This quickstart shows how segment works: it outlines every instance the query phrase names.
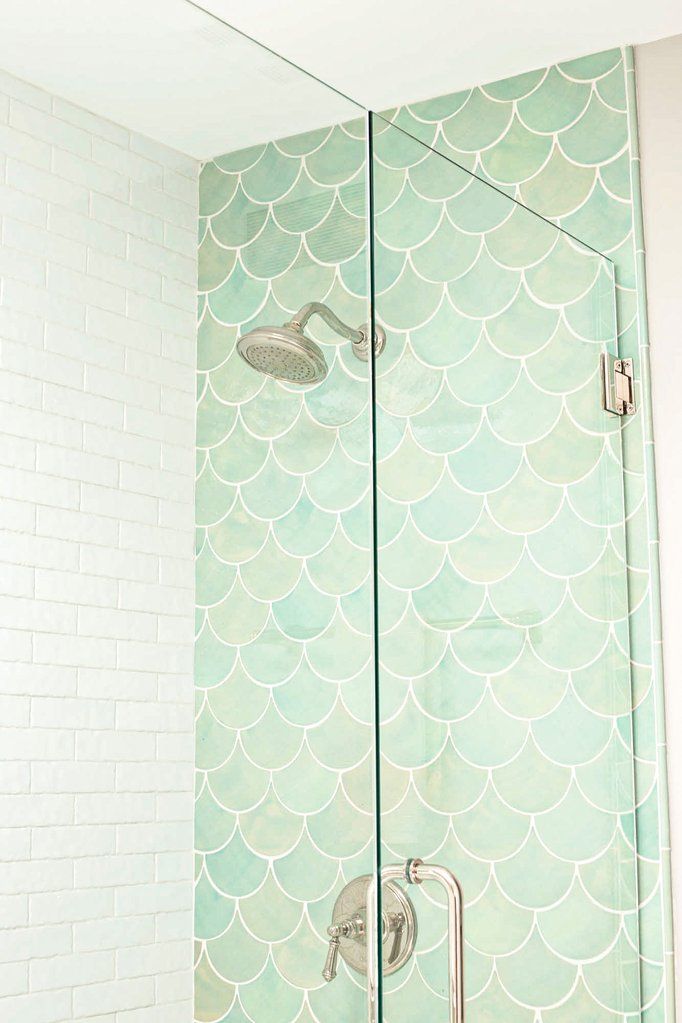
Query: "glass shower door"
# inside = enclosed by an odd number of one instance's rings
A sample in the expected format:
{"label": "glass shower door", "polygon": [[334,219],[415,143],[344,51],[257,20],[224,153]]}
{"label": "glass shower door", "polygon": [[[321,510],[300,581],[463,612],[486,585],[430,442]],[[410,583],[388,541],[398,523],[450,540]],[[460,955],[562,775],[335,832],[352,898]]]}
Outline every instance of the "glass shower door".
{"label": "glass shower door", "polygon": [[[373,781],[374,695],[371,397],[369,366],[358,337],[369,316],[366,120],[362,109],[220,23],[198,14],[197,34],[220,45],[220,67],[244,92],[237,122],[253,132],[243,147],[228,146],[234,123],[225,116],[226,146],[203,166],[200,185],[198,377],[196,522],[197,526],[196,758],[195,1023],[323,1023],[364,1017],[367,998],[363,964],[335,936],[347,906],[361,904],[375,866]],[[266,75],[273,103],[257,107],[250,86]],[[201,106],[210,127],[217,117],[208,100]],[[215,94],[225,91],[216,71]]]}
{"label": "glass shower door", "polygon": [[456,892],[447,880],[457,878],[463,900],[464,992],[466,1020],[563,1023],[633,1017],[639,1008],[637,910],[627,588],[620,419],[601,410],[600,353],[616,353],[614,278],[610,261],[376,115],[372,119],[374,315],[388,337],[375,369],[379,805],[382,867],[408,897],[416,919],[414,953],[399,964],[391,960],[391,940],[384,941],[376,1018],[396,1023],[441,1023],[462,1018],[449,951],[457,957]]}

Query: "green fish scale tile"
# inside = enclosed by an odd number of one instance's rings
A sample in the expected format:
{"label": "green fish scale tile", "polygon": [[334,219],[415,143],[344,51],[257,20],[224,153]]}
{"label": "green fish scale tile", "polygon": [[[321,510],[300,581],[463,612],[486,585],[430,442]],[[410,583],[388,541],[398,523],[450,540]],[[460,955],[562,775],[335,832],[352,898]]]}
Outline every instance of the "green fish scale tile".
{"label": "green fish scale tile", "polygon": [[[653,745],[661,682],[650,674],[648,513],[644,502],[641,415],[623,433],[595,412],[595,355],[613,335],[611,268],[590,250],[510,201],[510,194],[615,260],[621,350],[636,355],[639,342],[633,239],[640,195],[632,193],[633,110],[620,49],[388,112],[414,139],[381,121],[375,141],[376,316],[390,338],[378,370],[379,602],[385,859],[422,855],[451,866],[464,885],[467,1013],[477,1023],[504,1016],[513,1023],[634,1022],[638,1010],[637,893],[633,847],[634,809],[647,871],[641,868],[645,1017],[663,1016],[659,896],[660,800]],[[234,351],[237,334],[261,322],[282,322],[307,300],[327,301],[351,323],[367,319],[363,126],[358,121],[214,158],[201,173],[201,212],[197,521],[199,525],[196,681],[202,692],[198,726],[196,1023],[325,1023],[363,1015],[363,979],[343,968],[332,986],[319,977],[332,905],[344,881],[372,869],[371,565],[368,379],[326,327],[310,324],[331,369],[326,381],[303,392],[262,379]],[[445,921],[440,894],[419,897],[420,936],[415,959],[385,985],[384,1019],[398,1023],[445,1018]],[[626,548],[636,689],[635,796],[632,790],[631,689],[623,559]],[[621,458],[627,465],[625,548]]]}

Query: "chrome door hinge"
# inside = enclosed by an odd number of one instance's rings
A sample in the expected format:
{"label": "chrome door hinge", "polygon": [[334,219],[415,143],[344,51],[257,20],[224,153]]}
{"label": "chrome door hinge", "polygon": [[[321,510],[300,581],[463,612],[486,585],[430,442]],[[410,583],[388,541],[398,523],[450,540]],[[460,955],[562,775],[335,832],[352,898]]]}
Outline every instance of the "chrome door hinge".
{"label": "chrome door hinge", "polygon": [[600,357],[602,408],[606,411],[619,415],[631,415],[636,412],[635,389],[633,361],[631,358],[621,359],[615,357],[608,353],[602,353]]}

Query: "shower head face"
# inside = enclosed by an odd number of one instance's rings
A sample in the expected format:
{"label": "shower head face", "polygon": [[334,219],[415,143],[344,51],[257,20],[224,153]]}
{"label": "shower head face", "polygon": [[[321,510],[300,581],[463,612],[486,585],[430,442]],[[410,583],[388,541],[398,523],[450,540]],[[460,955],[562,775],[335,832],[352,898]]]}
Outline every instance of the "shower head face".
{"label": "shower head face", "polygon": [[238,339],[237,348],[240,355],[251,367],[262,373],[279,380],[302,385],[316,383],[324,379],[327,373],[327,366],[323,353],[316,343],[304,335],[302,331],[288,326],[263,326],[255,328]]}

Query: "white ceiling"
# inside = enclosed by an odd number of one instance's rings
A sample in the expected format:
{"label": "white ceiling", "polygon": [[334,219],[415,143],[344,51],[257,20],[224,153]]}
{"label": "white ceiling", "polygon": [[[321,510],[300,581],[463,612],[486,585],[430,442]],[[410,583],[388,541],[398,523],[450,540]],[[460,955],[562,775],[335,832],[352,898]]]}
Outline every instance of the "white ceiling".
{"label": "white ceiling", "polygon": [[[182,0],[0,0],[0,67],[98,113],[195,156],[206,157],[353,116],[354,105]],[[380,109],[467,87],[620,44],[644,42],[682,32],[682,2],[676,0],[468,0],[279,0],[201,0],[203,6],[368,108]]]}
{"label": "white ceiling", "polygon": [[0,68],[99,114],[191,155],[204,158],[354,117],[360,108],[184,0],[0,0]]}
{"label": "white ceiling", "polygon": [[678,0],[459,0],[270,0],[200,0],[201,5],[363,104],[377,110],[462,89],[615,46],[647,42],[682,32],[682,2]]}

